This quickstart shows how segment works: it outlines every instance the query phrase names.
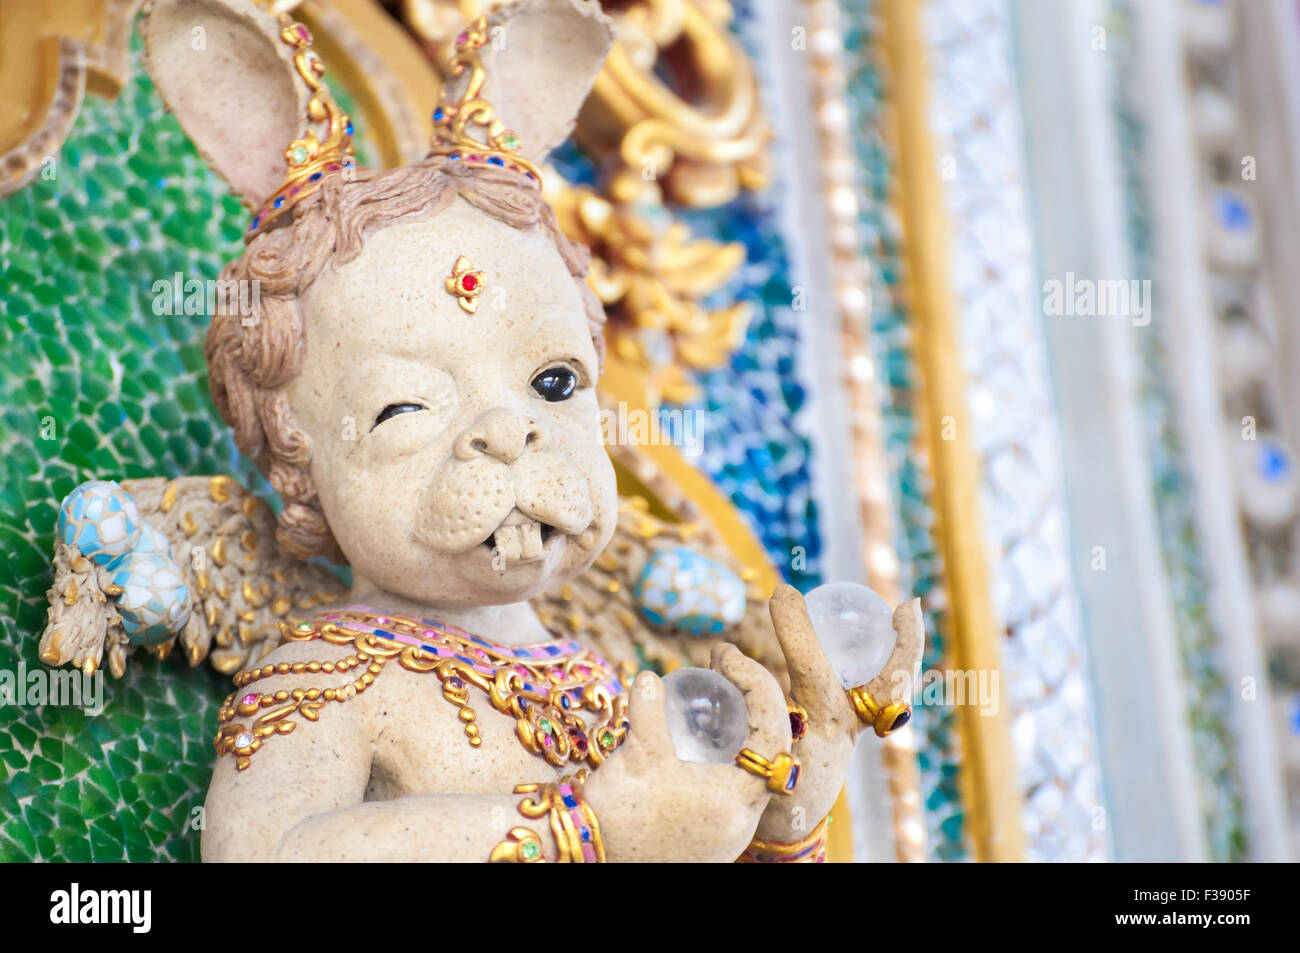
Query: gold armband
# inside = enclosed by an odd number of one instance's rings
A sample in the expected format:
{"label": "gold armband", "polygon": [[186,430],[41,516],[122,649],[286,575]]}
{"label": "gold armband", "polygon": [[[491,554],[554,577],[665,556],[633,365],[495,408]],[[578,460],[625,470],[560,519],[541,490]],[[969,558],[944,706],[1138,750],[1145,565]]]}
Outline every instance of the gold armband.
{"label": "gold armband", "polygon": [[[513,793],[527,795],[518,806],[519,813],[531,820],[548,817],[550,829],[557,848],[556,863],[603,863],[606,859],[597,816],[583,796],[583,788],[587,775],[585,769],[574,776],[562,777],[558,783],[540,783],[517,785]],[[533,863],[546,861],[540,836],[529,827],[516,827],[492,850],[489,862]]]}

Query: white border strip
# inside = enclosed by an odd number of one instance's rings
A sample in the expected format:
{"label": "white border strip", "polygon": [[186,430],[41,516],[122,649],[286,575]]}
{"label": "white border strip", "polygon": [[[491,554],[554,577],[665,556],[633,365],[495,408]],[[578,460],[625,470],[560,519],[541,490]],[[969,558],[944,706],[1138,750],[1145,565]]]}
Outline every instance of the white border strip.
{"label": "white border strip", "polygon": [[[856,473],[853,464],[851,414],[844,381],[845,372],[839,339],[840,315],[834,292],[836,285],[827,238],[829,230],[821,183],[823,174],[814,107],[810,18],[806,5],[759,2],[753,5],[765,54],[760,72],[772,125],[780,133],[772,148],[775,167],[772,190],[777,199],[780,229],[788,251],[790,275],[805,294],[796,370],[808,396],[805,425],[813,445],[812,491],[819,510],[825,580],[866,581]],[[857,747],[847,782],[855,857],[860,862],[892,862],[895,858],[891,801],[883,759],[883,744],[865,733]],[[805,49],[793,49],[794,30],[802,27]]]}
{"label": "white border strip", "polygon": [[[1253,860],[1281,861],[1287,857],[1284,800],[1266,666],[1262,654],[1250,566],[1244,544],[1231,462],[1236,458],[1225,436],[1226,421],[1218,381],[1216,329],[1205,267],[1205,239],[1200,215],[1207,199],[1196,167],[1197,144],[1191,122],[1179,9],[1172,0],[1144,0],[1134,6],[1145,102],[1159,105],[1144,116],[1149,136],[1148,166],[1159,171],[1147,176],[1152,198],[1152,237],[1158,258],[1160,310],[1166,322],[1177,322],[1177,333],[1164,333],[1187,458],[1194,474],[1195,513],[1211,587],[1207,600],[1217,632],[1223,640],[1221,665],[1235,709],[1237,754]],[[1242,679],[1254,680],[1256,698],[1243,701]]]}

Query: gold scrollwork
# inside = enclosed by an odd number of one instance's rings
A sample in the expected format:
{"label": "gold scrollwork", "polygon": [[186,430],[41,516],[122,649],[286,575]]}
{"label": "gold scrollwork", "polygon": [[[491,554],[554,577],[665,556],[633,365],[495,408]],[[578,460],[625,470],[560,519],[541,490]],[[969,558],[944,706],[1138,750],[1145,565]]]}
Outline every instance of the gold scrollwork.
{"label": "gold scrollwork", "polygon": [[[619,15],[620,35],[582,113],[575,135],[581,145],[596,154],[616,153],[622,163],[611,189],[617,199],[628,199],[619,189],[633,188],[649,169],[672,201],[698,207],[712,207],[733,199],[741,188],[757,188],[766,184],[765,147],[771,135],[760,105],[756,75],[750,59],[729,32],[732,11],[729,3],[692,0],[643,0],[628,5]],[[666,73],[674,79],[671,85],[660,77]]]}
{"label": "gold scrollwork", "polygon": [[616,204],[586,187],[551,183],[558,177],[551,175],[545,193],[565,234],[591,247],[593,256],[589,283],[607,309],[609,349],[624,369],[640,377],[646,404],[689,401],[697,394],[692,372],[721,367],[742,340],[752,311],[748,303],[740,302],[709,310],[699,300],[725,285],[745,259],[744,245],[692,238],[685,224],[672,221],[665,209],[651,201],[632,205]]}
{"label": "gold scrollwork", "polygon": [[489,859],[490,863],[545,863],[540,837],[533,831],[524,827],[515,827],[508,832],[507,839],[493,849]]}
{"label": "gold scrollwork", "polygon": [[[614,189],[630,187],[650,167],[671,200],[695,207],[710,207],[729,201],[741,190],[761,187],[766,183],[765,158],[770,130],[762,110],[754,65],[729,31],[733,11],[727,0],[634,0],[605,7],[619,21],[619,36],[579,117],[574,137],[592,156],[613,157],[620,167],[611,174]],[[506,0],[403,0],[400,16],[439,70],[455,52],[454,39],[465,23],[506,5]],[[610,193],[619,201],[628,201],[631,195]]]}

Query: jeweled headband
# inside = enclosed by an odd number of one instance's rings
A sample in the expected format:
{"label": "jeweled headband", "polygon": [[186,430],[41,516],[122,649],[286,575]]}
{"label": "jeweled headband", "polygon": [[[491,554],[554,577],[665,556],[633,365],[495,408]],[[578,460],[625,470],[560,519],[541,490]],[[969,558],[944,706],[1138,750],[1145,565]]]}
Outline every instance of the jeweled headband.
{"label": "jeweled headband", "polygon": [[[250,240],[305,198],[317,191],[327,176],[356,168],[352,140],[353,126],[349,117],[340,109],[321,80],[326,68],[311,48],[311,36],[307,28],[282,13],[280,38],[294,50],[294,66],[313,94],[307,107],[310,120],[329,125],[323,141],[310,129],[289,144],[285,152],[287,171],[285,181],[257,212],[244,238]],[[448,64],[448,77],[459,77],[469,70],[469,80],[459,98],[452,99],[444,85],[441,101],[433,115],[432,145],[428,156],[442,156],[469,164],[509,168],[540,185],[540,175],[533,163],[519,155],[519,137],[495,117],[493,105],[480,95],[487,75],[479,51],[490,39],[486,18],[481,16],[456,38],[455,51]],[[471,125],[483,131],[485,140],[475,139],[470,133]]]}

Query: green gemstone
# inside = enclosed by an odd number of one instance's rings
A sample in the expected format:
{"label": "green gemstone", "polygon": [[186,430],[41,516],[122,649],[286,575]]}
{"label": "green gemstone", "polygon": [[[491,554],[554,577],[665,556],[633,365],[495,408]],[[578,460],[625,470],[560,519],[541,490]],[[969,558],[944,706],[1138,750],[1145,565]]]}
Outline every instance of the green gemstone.
{"label": "green gemstone", "polygon": [[615,741],[613,733],[608,730],[604,730],[599,737],[599,741],[602,748],[609,749],[613,748]]}
{"label": "green gemstone", "polygon": [[292,148],[290,157],[293,165],[301,165],[305,163],[309,157],[308,149],[305,146],[299,145]]}
{"label": "green gemstone", "polygon": [[312,627],[310,622],[303,621],[297,624],[296,628],[300,631],[307,632],[305,631],[310,631]]}
{"label": "green gemstone", "polygon": [[551,722],[545,718],[539,719],[539,725],[543,733],[550,734],[553,729]]}
{"label": "green gemstone", "polygon": [[526,842],[521,847],[521,855],[527,860],[534,860],[540,855],[540,848],[536,843]]}
{"label": "green gemstone", "polygon": [[506,132],[502,138],[502,143],[505,149],[512,152],[518,149],[519,145],[519,139],[513,132]]}

